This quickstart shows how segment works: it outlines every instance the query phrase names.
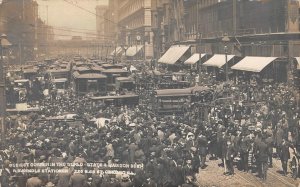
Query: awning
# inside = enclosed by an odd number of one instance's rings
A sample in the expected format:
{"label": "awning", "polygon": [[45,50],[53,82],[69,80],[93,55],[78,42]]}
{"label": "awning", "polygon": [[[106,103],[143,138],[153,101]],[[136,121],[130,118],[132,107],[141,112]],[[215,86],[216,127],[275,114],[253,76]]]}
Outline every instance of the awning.
{"label": "awning", "polygon": [[247,56],[235,65],[231,67],[231,69],[245,71],[256,72],[260,72],[268,65],[273,61],[277,59],[277,57],[261,57]]}
{"label": "awning", "polygon": [[79,74],[78,72],[76,75],[74,71],[73,75],[75,79],[103,79],[107,78],[107,76],[102,74],[91,73],[85,74]]}
{"label": "awning", "polygon": [[[225,54],[215,54],[214,56],[209,59],[209,60],[202,64],[205,66],[209,66],[221,68],[222,66],[226,64],[226,61]],[[235,57],[234,55],[227,55],[227,62],[231,60],[231,59]]]}
{"label": "awning", "polygon": [[175,64],[186,52],[190,47],[191,46],[181,45],[173,45],[175,46],[171,46],[167,51],[158,61],[159,63],[170,64]]}
{"label": "awning", "polygon": [[183,63],[187,65],[192,65],[199,61],[199,60],[205,56],[206,56],[206,54],[202,54],[196,53],[194,54],[188,59]]}
{"label": "awning", "polygon": [[[131,57],[135,56],[143,47],[143,45],[136,45],[138,46],[133,46],[129,47],[126,51],[126,56]],[[125,55],[125,53],[122,54]]]}
{"label": "awning", "polygon": [[295,57],[295,58],[297,61],[297,70],[300,70],[300,57]]}
{"label": "awning", "polygon": [[115,48],[111,53],[110,55],[112,56],[117,55],[122,51],[122,47],[118,46],[120,47]]}

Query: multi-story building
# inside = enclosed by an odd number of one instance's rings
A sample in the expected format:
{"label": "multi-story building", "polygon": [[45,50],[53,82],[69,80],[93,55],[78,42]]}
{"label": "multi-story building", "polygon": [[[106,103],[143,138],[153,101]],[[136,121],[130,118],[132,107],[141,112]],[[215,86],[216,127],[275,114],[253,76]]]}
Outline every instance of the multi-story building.
{"label": "multi-story building", "polygon": [[97,39],[100,41],[104,41],[106,39],[105,34],[105,14],[108,9],[108,6],[106,5],[99,5],[97,6],[96,7],[96,25],[97,35]]}
{"label": "multi-story building", "polygon": [[[7,30],[6,27],[7,20],[6,20],[4,15],[4,11],[0,11],[0,33],[7,33],[6,30]],[[1,2],[0,5],[0,10],[2,10],[2,3],[4,2]]]}
{"label": "multi-story building", "polygon": [[3,0],[0,6],[0,14],[2,21],[2,32],[6,33],[9,39],[13,45],[11,50],[15,50],[17,55],[20,56],[20,61],[28,60],[34,58],[34,52],[37,47],[37,29],[38,9],[38,5],[36,1],[30,0],[26,0],[21,1],[17,0]]}
{"label": "multi-story building", "polygon": [[[108,5],[108,7],[105,13],[104,14],[104,28],[105,42],[104,46],[108,49],[109,53],[110,53],[119,45],[117,41],[118,41],[118,10],[120,2],[119,0],[109,0]],[[101,56],[107,56],[107,52],[102,52]]]}
{"label": "multi-story building", "polygon": [[[186,13],[184,20],[185,24],[187,40],[195,40],[203,42],[201,50],[211,53],[223,52],[223,48],[220,44],[220,38],[226,33],[231,37],[233,43],[238,43],[240,49],[237,51],[232,48],[232,53],[238,53],[244,55],[273,56],[284,56],[291,55],[291,51],[299,51],[298,42],[293,41],[294,39],[287,40],[291,32],[299,32],[299,1],[295,0],[255,0],[257,1],[245,0],[241,1],[235,0],[214,1],[196,0],[185,1]],[[282,41],[275,37],[274,33],[285,33],[284,35],[280,36]],[[207,45],[207,39],[211,39]],[[294,46],[291,48],[287,46]]]}
{"label": "multi-story building", "polygon": [[122,45],[126,44],[128,46],[133,46],[138,45],[143,46],[143,54],[144,58],[149,59],[153,57],[153,38],[151,15],[151,0],[125,0],[123,1],[119,1],[118,15],[119,37],[119,41]]}
{"label": "multi-story building", "polygon": [[50,43],[54,40],[54,32],[52,27],[45,24],[47,23],[44,22],[39,18],[37,22],[37,44],[36,48],[40,54],[47,54],[47,53],[52,50],[50,48],[52,47]]}
{"label": "multi-story building", "polygon": [[154,35],[154,57],[157,59],[173,44],[176,42],[186,40],[186,33],[184,25],[185,7],[185,1],[181,0],[152,0],[152,28]]}

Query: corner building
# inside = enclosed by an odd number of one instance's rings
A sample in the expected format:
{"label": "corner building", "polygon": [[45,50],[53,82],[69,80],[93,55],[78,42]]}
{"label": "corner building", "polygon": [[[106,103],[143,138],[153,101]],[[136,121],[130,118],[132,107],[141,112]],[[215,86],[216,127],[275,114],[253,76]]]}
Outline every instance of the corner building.
{"label": "corner building", "polygon": [[153,58],[153,35],[151,27],[151,0],[125,0],[119,2],[118,20],[119,26],[119,45],[127,45],[128,47],[138,45],[143,45],[143,53],[144,59],[149,59]]}

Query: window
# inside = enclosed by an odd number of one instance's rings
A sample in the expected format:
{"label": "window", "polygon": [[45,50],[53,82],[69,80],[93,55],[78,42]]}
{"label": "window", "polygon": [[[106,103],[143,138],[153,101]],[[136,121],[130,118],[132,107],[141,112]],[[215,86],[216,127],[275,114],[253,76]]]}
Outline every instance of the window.
{"label": "window", "polygon": [[87,87],[88,91],[93,92],[97,92],[98,91],[97,86],[97,80],[88,80],[87,83]]}

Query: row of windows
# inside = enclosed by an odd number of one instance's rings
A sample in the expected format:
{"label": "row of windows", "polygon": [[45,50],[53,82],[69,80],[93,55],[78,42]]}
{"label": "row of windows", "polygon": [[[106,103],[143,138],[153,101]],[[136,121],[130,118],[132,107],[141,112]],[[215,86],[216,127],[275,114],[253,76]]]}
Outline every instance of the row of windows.
{"label": "row of windows", "polygon": [[128,26],[128,29],[131,29],[140,27],[144,25],[144,15],[142,16],[135,16],[131,18],[127,19],[129,20],[126,25]]}
{"label": "row of windows", "polygon": [[199,3],[199,5],[198,5],[200,8],[213,5],[218,3],[223,1],[221,0],[197,0]]}
{"label": "row of windows", "polygon": [[121,20],[137,11],[144,7],[144,0],[131,0],[127,2],[127,4],[122,7],[119,12],[120,12],[120,18],[119,16],[120,20]]}

